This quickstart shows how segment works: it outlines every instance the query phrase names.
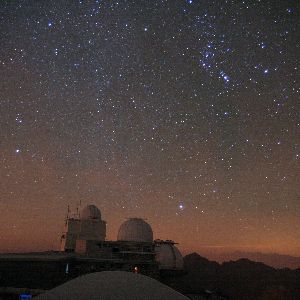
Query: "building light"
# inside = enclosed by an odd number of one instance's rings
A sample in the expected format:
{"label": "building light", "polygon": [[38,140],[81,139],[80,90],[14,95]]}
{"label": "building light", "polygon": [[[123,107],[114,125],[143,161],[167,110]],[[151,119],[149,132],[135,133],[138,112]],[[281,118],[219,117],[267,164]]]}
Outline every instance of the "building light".
{"label": "building light", "polygon": [[30,294],[20,294],[19,296],[19,300],[25,300],[32,299],[32,295]]}
{"label": "building light", "polygon": [[69,263],[67,263],[65,270],[65,274],[68,274],[69,272]]}

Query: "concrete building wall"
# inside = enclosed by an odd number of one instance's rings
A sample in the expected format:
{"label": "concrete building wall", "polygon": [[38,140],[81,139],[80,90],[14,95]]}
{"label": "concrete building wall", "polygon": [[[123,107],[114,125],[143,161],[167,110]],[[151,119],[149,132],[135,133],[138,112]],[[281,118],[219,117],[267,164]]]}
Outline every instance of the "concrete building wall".
{"label": "concrete building wall", "polygon": [[102,220],[96,219],[83,219],[85,220],[77,219],[67,219],[64,232],[62,236],[61,243],[61,251],[74,251],[76,246],[76,240],[80,239],[81,240],[91,240],[104,241],[106,236],[106,222]]}

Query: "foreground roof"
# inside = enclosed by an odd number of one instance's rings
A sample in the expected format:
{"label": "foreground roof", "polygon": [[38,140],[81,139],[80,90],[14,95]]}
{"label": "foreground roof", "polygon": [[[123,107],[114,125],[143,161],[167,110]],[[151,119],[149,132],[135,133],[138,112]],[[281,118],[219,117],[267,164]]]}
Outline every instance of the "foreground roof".
{"label": "foreground roof", "polygon": [[79,277],[53,289],[35,298],[37,300],[83,300],[129,300],[147,299],[148,300],[187,300],[188,298],[156,280],[146,276],[129,272],[117,271],[103,271],[105,272],[92,273]]}

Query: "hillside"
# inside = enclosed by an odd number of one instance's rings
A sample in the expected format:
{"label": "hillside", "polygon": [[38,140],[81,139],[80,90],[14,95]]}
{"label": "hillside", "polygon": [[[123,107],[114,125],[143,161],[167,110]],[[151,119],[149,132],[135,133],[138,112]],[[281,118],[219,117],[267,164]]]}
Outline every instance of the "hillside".
{"label": "hillside", "polygon": [[191,293],[200,293],[206,290],[214,291],[228,299],[259,300],[293,300],[300,299],[300,269],[295,270],[285,269],[276,269],[259,262],[254,262],[248,259],[240,259],[236,261],[231,261],[220,264],[214,261],[210,261],[196,253],[192,253],[184,257],[185,268],[187,273],[183,276],[174,278],[166,278],[162,281],[181,292],[186,294]]}

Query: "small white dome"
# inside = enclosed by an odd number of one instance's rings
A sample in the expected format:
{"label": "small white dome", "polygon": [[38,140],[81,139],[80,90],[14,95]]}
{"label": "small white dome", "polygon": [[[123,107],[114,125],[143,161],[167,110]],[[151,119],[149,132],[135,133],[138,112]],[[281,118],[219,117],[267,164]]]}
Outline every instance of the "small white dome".
{"label": "small white dome", "polygon": [[92,219],[100,219],[101,221],[101,213],[99,209],[94,205],[88,205],[82,209],[81,214],[81,219],[85,220]]}
{"label": "small white dome", "polygon": [[178,249],[173,243],[169,242],[160,242],[155,245],[156,259],[159,263],[159,267],[160,269],[171,270],[182,270],[184,266],[183,259],[182,255]]}
{"label": "small white dome", "polygon": [[120,229],[119,227],[118,235],[117,239],[120,241],[126,241],[147,242],[153,242],[153,232],[151,226],[141,218],[130,218],[130,219],[121,224]]}

